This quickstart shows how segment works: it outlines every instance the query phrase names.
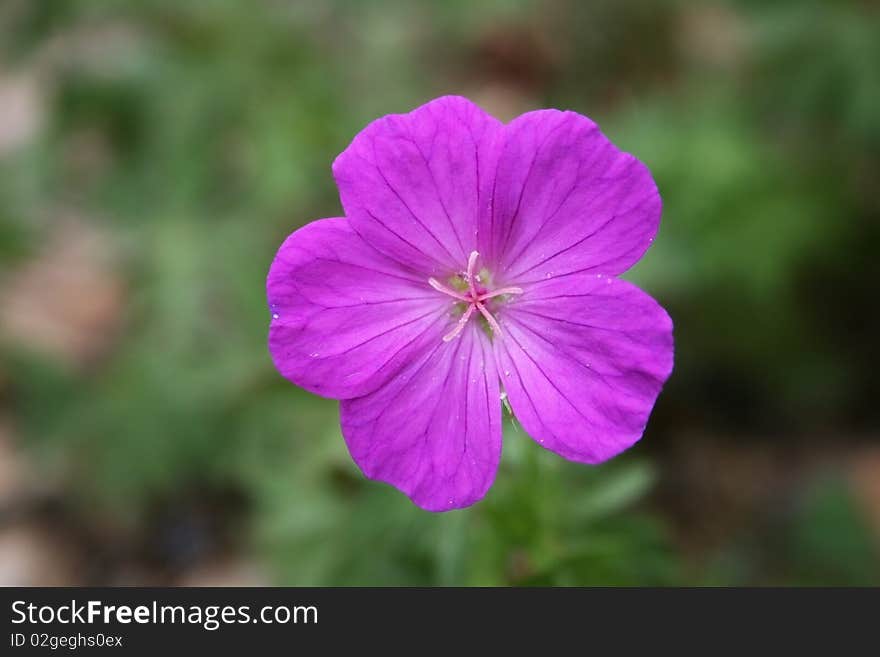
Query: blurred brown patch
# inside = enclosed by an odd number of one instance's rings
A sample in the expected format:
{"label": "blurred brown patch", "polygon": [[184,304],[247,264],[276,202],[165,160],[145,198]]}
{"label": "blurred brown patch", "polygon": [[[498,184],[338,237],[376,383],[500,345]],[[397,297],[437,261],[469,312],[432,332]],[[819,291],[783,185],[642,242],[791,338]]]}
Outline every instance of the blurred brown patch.
{"label": "blurred brown patch", "polygon": [[496,84],[479,85],[465,95],[490,114],[505,123],[528,111],[535,109],[538,105],[534,99],[516,87],[500,83]]}
{"label": "blurred brown patch", "polygon": [[829,449],[820,437],[804,437],[802,447],[795,450],[783,443],[771,445],[772,440],[753,437],[731,438],[721,441],[696,435],[677,439],[663,466],[664,477],[655,499],[672,521],[677,541],[685,553],[698,560],[717,549],[744,540],[754,539],[767,540],[783,520],[791,518],[797,507],[797,499],[809,481],[815,481],[831,472],[847,478],[852,484],[854,496],[865,511],[866,518],[880,543],[880,448],[871,445],[872,436],[839,437],[834,449]]}
{"label": "blurred brown patch", "polygon": [[0,335],[3,339],[55,357],[70,365],[86,366],[109,348],[121,325],[125,287],[116,267],[116,250],[108,235],[82,220],[67,217],[56,225],[43,249],[32,259],[10,275],[0,286]]}
{"label": "blurred brown patch", "polygon": [[741,18],[732,8],[722,5],[706,4],[689,5],[681,11],[678,31],[681,53],[687,62],[698,66],[728,70],[734,68],[741,63],[745,55],[747,45],[745,27]]}
{"label": "blurred brown patch", "polygon": [[880,544],[880,447],[869,447],[857,453],[853,459],[851,474],[851,479],[857,499],[864,510],[869,523],[879,544]]}
{"label": "blurred brown patch", "polygon": [[266,586],[270,585],[269,579],[260,564],[240,557],[229,555],[202,564],[181,576],[175,585],[190,587],[235,587]]}
{"label": "blurred brown patch", "polygon": [[541,30],[536,24],[507,24],[495,26],[479,37],[469,58],[470,73],[480,84],[497,85],[518,89],[524,92],[536,92],[546,87],[558,69],[562,57],[558,43],[553,42],[545,31]]}
{"label": "blurred brown patch", "polygon": [[3,157],[24,146],[33,139],[43,125],[45,117],[45,97],[44,90],[37,76],[20,74],[5,74],[0,71],[0,157]]}
{"label": "blurred brown patch", "polygon": [[769,506],[785,502],[785,491],[792,487],[792,478],[797,464],[791,454],[769,448],[765,445],[725,443],[695,435],[677,440],[663,468],[664,476],[658,494],[660,504],[672,517],[678,540],[686,552],[696,555],[703,554],[747,531],[773,511]]}
{"label": "blurred brown patch", "polygon": [[520,583],[535,575],[535,569],[532,558],[528,551],[522,548],[516,547],[509,552],[508,556],[506,572],[508,581],[514,584]]}
{"label": "blurred brown patch", "polygon": [[69,557],[69,545],[38,524],[32,523],[24,523],[0,529],[0,586],[52,586],[75,585],[82,583],[75,564]]}
{"label": "blurred brown patch", "polygon": [[42,504],[48,483],[37,475],[18,441],[8,418],[0,417],[0,586],[57,586],[83,583],[65,532],[60,532],[33,511]]}

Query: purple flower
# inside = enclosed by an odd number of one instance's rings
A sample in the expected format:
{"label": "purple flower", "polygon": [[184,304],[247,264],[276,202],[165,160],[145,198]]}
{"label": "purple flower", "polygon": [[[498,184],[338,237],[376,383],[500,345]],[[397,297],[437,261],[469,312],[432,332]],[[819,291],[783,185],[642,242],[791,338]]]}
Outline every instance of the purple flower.
{"label": "purple flower", "polygon": [[483,497],[494,479],[500,457],[502,400],[505,396],[521,426],[542,446],[572,461],[597,464],[619,453],[640,439],[655,401],[673,366],[672,322],[664,310],[639,288],[616,277],[638,261],[650,245],[659,226],[662,202],[648,169],[634,157],[617,149],[589,119],[576,113],[545,110],[530,112],[504,125],[464,98],[443,96],[407,114],[386,116],[368,125],[333,164],[346,217],[313,221],[286,238],[271,266],[266,287],[272,316],[268,345],[277,368],[287,379],[316,394],[341,400],[341,428],[352,457],[367,477],[393,484],[424,509],[438,511],[469,506]]}

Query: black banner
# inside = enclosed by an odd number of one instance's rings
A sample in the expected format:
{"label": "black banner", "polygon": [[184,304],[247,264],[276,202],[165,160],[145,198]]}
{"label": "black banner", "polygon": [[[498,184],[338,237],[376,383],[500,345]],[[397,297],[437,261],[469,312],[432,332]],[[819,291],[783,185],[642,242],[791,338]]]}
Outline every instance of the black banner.
{"label": "black banner", "polygon": [[1,654],[68,651],[111,654],[135,654],[185,650],[266,651],[275,648],[294,653],[301,649],[409,652],[442,649],[468,651],[476,646],[567,646],[587,651],[598,645],[625,648],[683,647],[689,643],[708,652],[738,645],[752,648],[772,636],[783,637],[790,646],[809,638],[811,648],[876,645],[875,629],[880,602],[880,589],[737,589],[345,589],[235,588],[187,589],[147,588],[2,589],[4,629]]}

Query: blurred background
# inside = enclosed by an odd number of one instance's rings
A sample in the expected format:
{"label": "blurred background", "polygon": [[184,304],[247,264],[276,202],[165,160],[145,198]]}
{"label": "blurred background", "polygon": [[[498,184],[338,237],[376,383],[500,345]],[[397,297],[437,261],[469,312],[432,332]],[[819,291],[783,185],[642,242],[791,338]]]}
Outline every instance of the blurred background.
{"label": "blurred background", "polygon": [[[690,2],[633,0],[374,2],[0,0],[0,584],[304,585],[880,585],[880,258],[880,7],[873,1]],[[302,392],[277,375],[267,354],[264,280],[272,257],[285,236],[311,219],[341,214],[329,164],[368,120],[412,108],[446,92],[466,95],[503,120],[540,107],[569,108],[596,118],[609,138],[650,165],[664,198],[663,226],[654,247],[628,276],[661,301],[676,321],[676,371],[662,394],[642,443],[600,468],[567,463],[508,426],[500,473],[486,500],[467,510],[435,516],[419,510],[391,487],[366,481],[349,458],[338,429],[337,404]]]}

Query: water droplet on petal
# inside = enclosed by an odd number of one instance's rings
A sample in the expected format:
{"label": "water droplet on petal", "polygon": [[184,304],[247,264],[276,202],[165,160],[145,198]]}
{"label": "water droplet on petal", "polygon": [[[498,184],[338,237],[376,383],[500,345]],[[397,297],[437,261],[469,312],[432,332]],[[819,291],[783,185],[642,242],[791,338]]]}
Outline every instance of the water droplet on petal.
{"label": "water droplet on petal", "polygon": [[319,354],[318,352],[314,352],[310,354],[310,357],[315,358],[319,356]]}
{"label": "water droplet on petal", "polygon": [[279,314],[277,313],[273,313],[272,316],[273,319],[279,319]]}
{"label": "water droplet on petal", "polygon": [[508,377],[510,376],[510,371],[505,370],[504,373],[505,376]]}

